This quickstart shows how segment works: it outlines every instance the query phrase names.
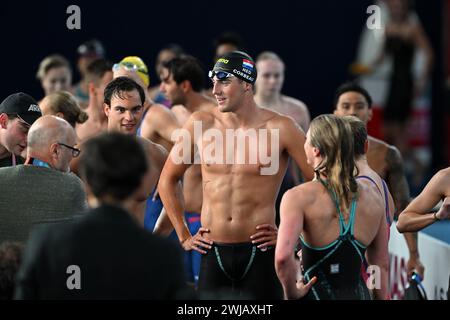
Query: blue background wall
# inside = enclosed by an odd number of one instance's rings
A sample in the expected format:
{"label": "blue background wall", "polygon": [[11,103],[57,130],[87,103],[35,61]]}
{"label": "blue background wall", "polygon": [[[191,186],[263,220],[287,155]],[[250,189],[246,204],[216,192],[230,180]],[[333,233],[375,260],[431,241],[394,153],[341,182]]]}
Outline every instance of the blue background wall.
{"label": "blue background wall", "polygon": [[[25,91],[40,99],[43,93],[35,76],[39,62],[49,53],[59,53],[76,62],[76,48],[82,42],[93,37],[100,39],[106,46],[108,58],[115,62],[127,55],[140,55],[152,69],[152,76],[155,80],[153,66],[156,54],[163,45],[174,42],[182,45],[187,52],[197,57],[210,69],[214,53],[212,42],[215,36],[226,30],[234,30],[245,38],[247,51],[254,56],[264,50],[276,51],[285,61],[287,68],[284,92],[306,102],[313,116],[330,111],[333,91],[342,82],[349,79],[348,66],[354,59],[360,33],[368,16],[366,9],[373,1],[367,0],[273,1],[269,2],[257,1],[144,1],[131,0],[120,2],[88,1],[45,1],[27,2],[6,0],[0,4],[0,30],[1,48],[0,53],[2,77],[0,89],[0,99],[15,91]],[[442,57],[442,0],[417,0],[414,5],[435,50],[436,55],[436,80],[441,81]],[[81,7],[81,30],[68,30],[66,26],[67,15],[66,10],[71,3]],[[439,116],[442,103],[441,91],[435,88],[434,101],[439,104],[435,109],[435,116]]]}

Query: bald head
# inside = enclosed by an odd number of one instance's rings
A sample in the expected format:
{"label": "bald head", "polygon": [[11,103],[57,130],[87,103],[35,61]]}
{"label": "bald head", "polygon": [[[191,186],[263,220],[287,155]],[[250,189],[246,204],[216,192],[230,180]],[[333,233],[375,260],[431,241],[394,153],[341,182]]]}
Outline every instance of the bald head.
{"label": "bald head", "polygon": [[63,146],[67,145],[71,147],[76,144],[76,133],[72,126],[64,119],[51,115],[47,115],[37,119],[30,128],[28,135],[28,157],[35,158],[48,163],[52,168],[62,171],[68,171],[68,166],[72,158],[72,149]]}
{"label": "bald head", "polygon": [[49,116],[44,116],[35,121],[33,125],[30,128],[28,135],[28,147],[34,150],[38,150],[42,148],[45,148],[56,141],[61,140],[65,140],[71,137],[75,138],[75,132],[68,122],[61,118],[51,115],[47,115]]}

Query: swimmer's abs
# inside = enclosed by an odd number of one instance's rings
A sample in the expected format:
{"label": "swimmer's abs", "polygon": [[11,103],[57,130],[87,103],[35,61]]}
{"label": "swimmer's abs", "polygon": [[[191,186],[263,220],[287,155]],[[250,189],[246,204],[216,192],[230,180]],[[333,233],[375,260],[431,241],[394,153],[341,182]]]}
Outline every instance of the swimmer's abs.
{"label": "swimmer's abs", "polygon": [[209,233],[204,236],[216,242],[231,243],[251,242],[250,236],[258,232],[256,226],[264,224],[275,224],[275,212],[267,211],[256,211],[247,215],[241,214],[238,216],[227,215],[223,214],[219,216],[214,216],[214,212],[210,217],[206,214],[202,213],[202,227],[209,229]]}

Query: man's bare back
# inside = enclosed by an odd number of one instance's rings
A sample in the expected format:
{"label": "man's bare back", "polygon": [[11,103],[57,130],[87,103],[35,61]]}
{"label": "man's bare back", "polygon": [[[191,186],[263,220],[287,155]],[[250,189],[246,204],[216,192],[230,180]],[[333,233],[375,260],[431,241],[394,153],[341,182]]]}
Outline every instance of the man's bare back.
{"label": "man's bare back", "polygon": [[76,129],[77,136],[79,141],[82,142],[101,133],[106,131],[107,129],[107,122],[95,122],[89,118],[85,123],[81,124],[77,124]]}
{"label": "man's bare back", "polygon": [[[281,94],[279,101],[271,105],[270,105],[270,109],[278,112],[284,115],[289,116],[306,132],[309,126],[310,121],[310,117],[309,112],[306,105],[301,101],[292,97],[286,96]],[[269,107],[261,103],[258,103],[264,107]],[[256,99],[257,103],[259,101]]]}
{"label": "man's bare back", "polygon": [[367,154],[367,159],[370,167],[376,172],[384,179],[387,175],[388,169],[388,164],[386,158],[389,148],[388,144],[382,141],[375,138],[368,136],[369,146]]}
{"label": "man's bare back", "polygon": [[152,142],[147,139],[138,136],[139,141],[144,148],[146,152],[148,158],[150,170],[149,169],[144,179],[145,186],[140,194],[136,194],[136,199],[129,209],[133,216],[137,221],[139,225],[143,225],[144,223],[145,212],[148,198],[154,190],[158,182],[159,178],[161,172],[168,154],[166,150],[163,147]]}
{"label": "man's bare back", "polygon": [[171,110],[162,105],[153,103],[154,102],[148,102],[150,105],[142,121],[141,132],[141,136],[155,143],[163,146],[166,150],[170,150],[173,144],[171,140],[171,133],[179,127],[179,123]]}
{"label": "man's bare back", "polygon": [[[310,121],[310,116],[306,105],[301,101],[291,97],[283,95],[281,93],[271,98],[266,98],[262,96],[255,95],[255,101],[261,106],[280,113],[280,114],[291,117],[306,133],[308,129]],[[290,188],[298,184],[302,181],[298,167],[294,165],[289,165],[288,169],[287,176],[292,176],[292,182],[282,186],[277,202],[278,206],[283,194],[286,190],[285,188]]]}
{"label": "man's bare back", "polygon": [[367,160],[371,168],[382,178],[386,181],[394,199],[397,210],[401,210],[406,207],[409,202],[409,189],[404,174],[401,156],[398,150],[394,147],[382,141],[369,136],[368,138],[369,142],[369,146],[367,154]]}

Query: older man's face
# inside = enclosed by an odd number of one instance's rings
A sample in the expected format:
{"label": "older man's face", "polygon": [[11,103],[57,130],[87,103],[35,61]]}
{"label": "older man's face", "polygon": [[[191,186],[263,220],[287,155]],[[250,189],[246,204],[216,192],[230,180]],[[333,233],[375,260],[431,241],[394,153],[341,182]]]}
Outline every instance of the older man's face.
{"label": "older man's face", "polygon": [[64,172],[69,172],[70,164],[73,158],[73,149],[68,147],[76,147],[76,135],[74,130],[70,130],[66,137],[58,139],[58,144],[59,142],[58,149],[59,147],[58,159],[55,165],[55,169]]}

